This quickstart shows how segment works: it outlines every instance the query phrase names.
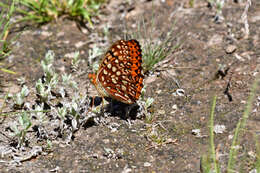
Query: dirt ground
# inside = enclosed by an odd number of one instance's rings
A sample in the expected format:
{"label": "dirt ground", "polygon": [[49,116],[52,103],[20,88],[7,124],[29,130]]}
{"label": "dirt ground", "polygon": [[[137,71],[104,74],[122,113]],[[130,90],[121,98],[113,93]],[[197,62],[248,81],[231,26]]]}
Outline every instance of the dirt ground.
{"label": "dirt ground", "polygon": [[[156,27],[147,24],[147,30],[151,30],[150,35],[155,41],[165,39],[165,34],[171,30],[178,37],[182,44],[179,48],[168,56],[165,64],[158,65],[154,72],[146,76],[144,83],[147,87],[144,98],[153,97],[155,102],[149,110],[153,115],[153,119],[149,122],[144,118],[133,119],[130,126],[128,121],[118,116],[105,116],[106,124],[96,124],[81,128],[75,133],[72,141],[68,143],[62,142],[62,139],[52,141],[53,145],[50,152],[44,152],[34,157],[17,164],[11,164],[12,156],[2,153],[0,165],[1,172],[129,172],[173,172],[180,173],[201,172],[201,159],[203,155],[207,155],[210,148],[209,143],[209,116],[213,96],[217,94],[217,102],[215,112],[215,125],[224,125],[225,131],[215,134],[215,142],[222,172],[226,168],[230,147],[236,126],[243,114],[252,84],[260,69],[260,1],[253,0],[248,12],[249,36],[245,34],[244,23],[241,19],[246,3],[235,3],[230,0],[226,3],[222,12],[225,19],[214,23],[215,9],[210,9],[205,1],[197,0],[192,8],[187,0],[181,1],[170,0],[162,1],[151,1],[147,0],[123,2],[112,0],[102,8],[100,17],[95,18],[94,29],[85,29],[77,26],[75,22],[64,17],[40,27],[30,27],[23,31],[13,47],[12,54],[4,61],[17,75],[2,74],[3,96],[7,91],[14,93],[20,90],[17,78],[25,77],[28,88],[33,88],[36,82],[43,74],[40,63],[48,50],[53,50],[55,54],[54,66],[59,73],[70,72],[70,58],[69,54],[78,50],[83,61],[80,67],[84,74],[74,78],[78,83],[83,92],[89,91],[90,96],[98,95],[87,77],[87,73],[91,71],[88,61],[88,51],[95,45],[106,50],[112,42],[124,38],[125,30],[137,31],[138,22],[143,20],[147,23],[154,21]],[[256,141],[260,142],[260,93],[258,89],[250,116],[247,122],[246,129],[240,137],[240,147],[236,169],[247,173],[254,168],[256,149]],[[2,132],[0,144],[2,147],[7,140],[3,134],[7,133],[9,124],[18,117],[10,116],[1,121],[0,128]],[[42,142],[35,143],[31,142],[27,147],[32,148]],[[176,94],[176,89],[183,89],[184,95]],[[109,35],[104,35],[104,27],[109,29]],[[194,134],[194,129],[200,129],[200,134]],[[5,111],[12,111],[8,105]],[[141,46],[145,40],[140,39]],[[34,100],[35,96],[28,99]],[[215,74],[219,74],[217,80]],[[165,141],[160,143],[159,139]]]}

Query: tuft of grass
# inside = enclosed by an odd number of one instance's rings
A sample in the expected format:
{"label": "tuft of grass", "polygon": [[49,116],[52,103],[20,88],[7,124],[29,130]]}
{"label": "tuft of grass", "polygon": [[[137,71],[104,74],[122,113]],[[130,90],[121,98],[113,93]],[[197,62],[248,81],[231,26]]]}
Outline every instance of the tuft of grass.
{"label": "tuft of grass", "polygon": [[[32,21],[39,24],[43,24],[57,19],[59,17],[63,15],[67,15],[72,18],[83,21],[88,21],[91,26],[92,26],[91,17],[97,15],[99,9],[101,5],[101,4],[105,2],[105,0],[37,0],[39,1],[31,0],[20,0],[19,3],[22,6],[16,9],[16,11],[25,16],[18,22],[28,21]],[[1,6],[7,9],[8,5],[0,2],[0,6]]]}
{"label": "tuft of grass", "polygon": [[[9,55],[11,50],[10,48],[11,42],[12,44],[13,39],[10,39],[8,42],[7,38],[9,31],[11,23],[10,21],[13,14],[15,10],[15,6],[16,0],[13,0],[10,6],[9,6],[5,9],[1,10],[0,17],[0,52],[0,60]],[[6,70],[8,69],[1,68],[1,71],[8,72],[12,73],[13,72]],[[1,5],[1,1],[0,3]]]}
{"label": "tuft of grass", "polygon": [[[163,60],[172,53],[176,49],[181,45],[177,44],[173,46],[168,46],[171,42],[172,39],[171,34],[173,33],[170,33],[166,36],[167,38],[161,42],[153,44],[146,44],[144,45],[143,54],[143,62],[144,72],[150,71],[151,70],[155,70],[154,67],[156,64]],[[149,42],[144,41],[147,43]]]}
{"label": "tuft of grass", "polygon": [[255,96],[258,86],[259,79],[259,75],[258,75],[255,80],[252,86],[249,98],[248,99],[244,112],[241,120],[238,122],[233,139],[229,154],[229,157],[227,169],[227,173],[229,173],[233,172],[235,163],[235,159],[237,155],[237,150],[235,146],[238,146],[240,142],[239,141],[239,135],[240,133],[245,127],[247,120],[252,109],[252,106]]}
{"label": "tuft of grass", "polygon": [[[235,172],[235,165],[236,161],[235,160],[237,157],[238,147],[240,143],[239,140],[239,136],[240,134],[245,128],[247,120],[252,109],[252,106],[258,86],[260,76],[258,75],[255,80],[252,86],[249,98],[248,99],[244,112],[241,119],[237,124],[232,142],[232,145],[230,146],[229,157],[227,168],[227,173],[231,173]],[[209,127],[210,129],[210,157],[206,156],[203,156],[201,160],[201,164],[202,172],[211,173],[209,172],[214,172],[219,173],[220,171],[220,166],[218,162],[218,159],[216,155],[214,140],[214,130],[213,132],[214,126],[214,112],[216,104],[216,96],[214,96],[213,99],[210,116],[210,123]],[[257,156],[255,164],[256,169],[259,173],[260,167],[260,154],[258,144],[258,142],[256,142],[257,154]],[[211,164],[213,164],[214,170],[212,170],[212,168]]]}
{"label": "tuft of grass", "polygon": [[[143,40],[142,43],[142,58],[143,62],[142,65],[145,73],[149,71],[154,71],[155,69],[155,65],[163,60],[170,55],[178,48],[182,45],[180,44],[182,43],[174,41],[178,38],[179,34],[174,33],[174,28],[175,22],[171,27],[172,29],[167,33],[166,34],[162,32],[156,33],[159,35],[155,37],[160,39],[153,39],[155,38],[153,34],[160,30],[160,29],[156,27],[155,21],[154,18],[154,14],[151,20],[151,23],[145,23],[144,19],[140,22],[139,22],[137,27],[137,31],[130,34],[131,38],[134,38],[138,40]],[[127,37],[125,34],[125,38]]]}
{"label": "tuft of grass", "polygon": [[[14,37],[7,39],[11,25],[11,18],[16,8],[15,5],[17,0],[12,0],[10,6],[7,7],[9,8],[3,9],[1,10],[0,17],[0,60],[1,60],[8,56],[11,52],[11,46],[14,41],[17,37],[18,35]],[[0,71],[5,72],[3,73],[15,74],[15,72],[10,70],[6,68],[5,67],[3,63],[0,63]]]}

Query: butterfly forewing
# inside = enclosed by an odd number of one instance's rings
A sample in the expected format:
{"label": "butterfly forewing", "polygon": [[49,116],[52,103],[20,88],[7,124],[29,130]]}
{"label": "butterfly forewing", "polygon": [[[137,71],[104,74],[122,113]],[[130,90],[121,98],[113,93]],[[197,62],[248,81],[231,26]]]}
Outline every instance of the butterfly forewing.
{"label": "butterfly forewing", "polygon": [[120,40],[113,44],[106,54],[100,65],[97,75],[97,80],[95,85],[103,86],[101,95],[111,97],[117,100],[125,103],[130,104],[134,103],[139,97],[141,93],[141,90],[143,86],[143,78],[144,78],[141,65],[142,61],[141,48],[139,43],[135,40],[127,40],[129,41]]}

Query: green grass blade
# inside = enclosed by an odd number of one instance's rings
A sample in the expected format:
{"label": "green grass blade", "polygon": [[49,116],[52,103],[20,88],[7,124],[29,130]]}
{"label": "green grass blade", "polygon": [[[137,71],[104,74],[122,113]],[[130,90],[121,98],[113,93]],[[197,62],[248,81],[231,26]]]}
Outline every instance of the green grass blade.
{"label": "green grass blade", "polygon": [[242,118],[243,119],[239,121],[236,128],[234,136],[231,147],[229,154],[229,157],[227,169],[227,173],[232,173],[234,169],[234,164],[235,160],[234,160],[237,155],[237,149],[235,149],[235,146],[239,145],[239,139],[238,139],[240,131],[245,127],[247,120],[252,109],[252,105],[255,97],[256,91],[258,87],[259,77],[259,75],[258,75],[255,80],[252,86],[249,98],[248,99],[244,112]]}
{"label": "green grass blade", "polygon": [[11,74],[16,74],[16,72],[3,68],[0,68],[1,71]]}
{"label": "green grass blade", "polygon": [[255,135],[256,143],[256,157],[255,168],[257,171],[257,173],[260,173],[260,149],[259,140],[258,142],[259,136],[257,135]]}
{"label": "green grass blade", "polygon": [[[4,12],[3,10],[0,15],[0,28],[2,28],[3,23],[4,25],[4,18],[5,20],[4,16],[3,18]],[[0,35],[0,40],[3,36],[4,32],[1,32]]]}
{"label": "green grass blade", "polygon": [[217,99],[216,94],[213,98],[212,107],[211,105],[210,120],[210,140],[211,154],[212,160],[213,158],[214,169],[216,173],[220,173],[220,172],[217,160],[216,159],[215,147],[214,142],[214,113],[216,105],[216,97]]}

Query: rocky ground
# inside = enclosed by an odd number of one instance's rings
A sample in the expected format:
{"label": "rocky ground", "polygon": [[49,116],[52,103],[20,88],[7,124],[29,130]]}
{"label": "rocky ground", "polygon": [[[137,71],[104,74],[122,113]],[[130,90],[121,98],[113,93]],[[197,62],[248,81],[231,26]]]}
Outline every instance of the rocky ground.
{"label": "rocky ground", "polygon": [[[133,172],[201,172],[201,158],[208,155],[210,150],[209,139],[209,120],[212,100],[215,94],[217,98],[214,124],[223,129],[215,133],[215,145],[217,149],[218,161],[223,172],[227,167],[228,155],[236,126],[243,114],[250,92],[253,83],[260,69],[260,1],[253,0],[247,15],[249,27],[249,33],[245,30],[244,22],[241,18],[246,6],[246,2],[236,3],[230,0],[225,5],[222,11],[223,17],[215,21],[216,7],[209,8],[207,2],[197,0],[192,8],[187,0],[181,1],[168,0],[164,1],[130,1],[124,2],[112,0],[101,9],[99,17],[93,18],[94,24],[94,29],[87,29],[64,17],[50,23],[37,27],[31,26],[23,31],[13,46],[11,55],[3,61],[10,69],[18,73],[14,75],[4,73],[2,80],[3,87],[1,95],[20,91],[21,86],[17,79],[24,78],[30,92],[26,102],[33,104],[37,98],[34,87],[37,80],[43,76],[43,71],[40,63],[49,49],[55,53],[54,68],[58,74],[71,73],[82,95],[96,96],[97,92],[90,83],[87,74],[92,71],[89,59],[89,50],[97,46],[105,51],[114,41],[131,37],[133,33],[137,33],[139,24],[144,20],[145,26],[138,38],[141,46],[146,45],[148,35],[154,44],[167,39],[167,33],[172,31],[172,46],[181,43],[180,47],[169,54],[164,61],[159,63],[145,77],[144,84],[147,88],[142,101],[152,97],[155,101],[148,110],[140,112],[141,116],[128,121],[120,115],[113,115],[113,113],[99,114],[99,121],[89,122],[75,131],[69,141],[66,135],[59,136],[52,140],[52,147],[48,150],[44,147],[38,151],[36,146],[46,146],[46,140],[40,140],[34,129],[29,129],[24,153],[11,149],[5,150],[12,144],[13,138],[9,135],[11,131],[10,125],[18,119],[19,113],[1,117],[1,128],[0,143],[2,156],[0,166],[1,172]],[[257,151],[256,145],[260,140],[260,93],[258,89],[251,113],[247,121],[246,128],[241,134],[236,169],[244,172],[248,172],[254,169]],[[79,51],[81,62],[76,73],[71,68],[72,52]],[[45,122],[44,128],[51,137],[54,121],[51,112],[47,113],[49,121]],[[2,112],[9,112],[15,110],[9,101]],[[35,156],[30,156],[26,159],[29,151],[37,151]],[[24,159],[12,163],[18,155]],[[95,113],[85,112],[84,117]],[[94,61],[103,56],[98,56]],[[3,106],[3,98],[0,102]],[[36,119],[31,122],[36,123]]]}

